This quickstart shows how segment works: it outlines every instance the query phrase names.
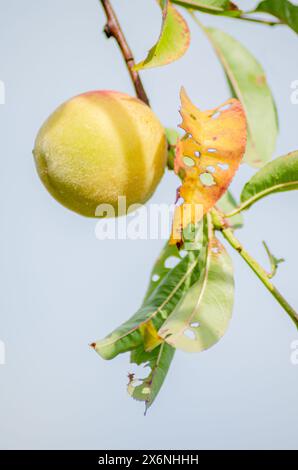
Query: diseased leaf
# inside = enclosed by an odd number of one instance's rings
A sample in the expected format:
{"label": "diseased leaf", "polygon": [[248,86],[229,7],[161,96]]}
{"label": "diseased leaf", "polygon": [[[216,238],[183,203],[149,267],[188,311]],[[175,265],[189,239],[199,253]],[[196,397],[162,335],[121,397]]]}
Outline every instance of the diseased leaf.
{"label": "diseased leaf", "polygon": [[145,363],[150,369],[150,373],[144,378],[137,378],[131,377],[128,386],[128,391],[133,398],[145,402],[145,413],[152,404],[156,397],[164,381],[176,350],[164,342],[163,344],[150,353],[144,352],[142,346],[131,353],[131,362],[139,365]]}
{"label": "diseased leaf", "polygon": [[[231,192],[228,189],[221,198],[218,202],[217,205],[220,211],[226,214],[230,213],[238,207],[238,205]],[[239,213],[235,215],[226,220],[231,229],[238,229],[243,227],[243,217],[241,213]]]}
{"label": "diseased leaf", "polygon": [[274,160],[258,171],[245,185],[241,194],[241,198],[242,208],[244,209],[249,207],[261,198],[273,193],[298,189],[298,150],[288,154],[289,155],[282,156]]}
{"label": "diseased leaf", "polygon": [[194,284],[191,287],[162,326],[158,333],[167,343],[173,347],[189,352],[199,352],[209,348],[219,341],[226,331],[232,314],[234,295],[234,289],[233,270],[231,260],[228,254],[223,246],[213,235],[209,235],[209,242],[206,248],[206,260],[205,269],[201,269],[201,274],[199,280]]}
{"label": "diseased leaf", "polygon": [[176,146],[175,171],[182,179],[182,185],[179,190],[179,194],[184,203],[176,207],[174,217],[171,244],[181,243],[183,229],[190,224],[196,225],[201,218],[214,206],[227,189],[239,166],[245,150],[246,140],[246,122],[244,113],[241,103],[235,99],[230,99],[218,107],[207,111],[201,111],[192,104],[182,87],[181,94],[181,110],[182,122],[180,126],[186,133]]}
{"label": "diseased leaf", "polygon": [[270,272],[268,275],[269,278],[271,278],[275,276],[277,269],[279,264],[285,261],[283,258],[277,258],[273,255],[265,241],[263,241],[263,244],[269,259],[270,263]]}
{"label": "diseased leaf", "polygon": [[171,265],[166,260],[172,261],[172,264],[180,262],[182,258],[181,253],[176,246],[171,246],[167,241],[164,247],[158,257],[152,269],[150,276],[150,280],[149,285],[146,292],[143,303],[145,303],[146,300],[157,287],[163,279],[169,272],[171,269]]}
{"label": "diseased leaf", "polygon": [[168,64],[180,58],[187,51],[190,41],[190,34],[188,26],[186,22],[177,10],[173,6],[169,0],[162,0],[158,2],[162,9],[162,26],[159,38],[157,42],[150,50],[146,58],[142,61],[134,66],[134,70],[138,71],[143,69],[161,66]]}
{"label": "diseased leaf", "polygon": [[206,33],[214,48],[223,66],[229,82],[232,88],[232,93],[241,101],[245,111],[247,122],[248,138],[246,152],[244,161],[254,167],[261,167],[272,158],[272,155],[275,148],[278,129],[276,110],[274,100],[266,79],[263,68],[248,50],[231,36],[215,28],[205,28]]}
{"label": "diseased leaf", "polygon": [[[115,330],[103,340],[94,343],[94,348],[99,355],[106,359],[111,359],[121,353],[134,349],[143,344],[146,338],[152,339],[152,337],[157,339],[153,329],[157,331],[179,301],[187,288],[198,263],[198,254],[195,252],[188,252],[184,258],[179,257],[178,264],[169,271],[158,285],[146,299],[140,309],[127,321]],[[152,343],[149,342],[148,349],[152,350]],[[153,346],[158,344],[158,340]]]}
{"label": "diseased leaf", "polygon": [[293,5],[290,1],[284,0],[264,0],[258,5],[254,11],[257,12],[269,13],[279,19],[282,23],[286,24],[298,34],[298,5]]}

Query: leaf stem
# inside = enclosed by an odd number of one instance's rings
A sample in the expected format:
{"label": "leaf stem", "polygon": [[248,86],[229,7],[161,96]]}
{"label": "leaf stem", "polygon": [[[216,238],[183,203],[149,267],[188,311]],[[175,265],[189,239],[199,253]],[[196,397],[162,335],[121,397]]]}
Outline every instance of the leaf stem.
{"label": "leaf stem", "polygon": [[125,62],[129,73],[133,83],[137,97],[149,106],[149,100],[144,88],[142,82],[138,73],[132,69],[135,64],[133,55],[122,30],[115,12],[109,0],[99,0],[102,5],[106,15],[107,22],[104,28],[104,32],[108,38],[114,37],[117,42],[120,49]]}
{"label": "leaf stem", "polygon": [[212,217],[215,229],[221,231],[224,237],[228,242],[239,254],[254,272],[268,290],[274,297],[287,313],[294,322],[298,329],[298,314],[291,306],[270,280],[268,274],[260,265],[246,250],[240,242],[235,236],[232,230],[226,226],[223,215],[216,209],[212,209]]}

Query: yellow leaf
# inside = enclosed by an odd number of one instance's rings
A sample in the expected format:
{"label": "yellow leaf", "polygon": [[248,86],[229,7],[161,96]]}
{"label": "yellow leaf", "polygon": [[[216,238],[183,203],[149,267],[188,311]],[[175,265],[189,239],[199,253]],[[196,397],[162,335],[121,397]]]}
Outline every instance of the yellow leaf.
{"label": "yellow leaf", "polygon": [[244,154],[246,145],[246,120],[243,108],[239,100],[235,99],[230,99],[216,108],[206,111],[200,111],[191,101],[182,87],[181,92],[181,110],[182,122],[180,126],[186,133],[176,146],[176,151],[174,168],[176,173],[182,177],[182,184],[179,190],[179,196],[184,199],[182,205],[176,207],[171,240],[170,243],[174,244],[181,243],[183,230],[190,222],[196,225],[202,218],[217,202],[227,189],[238,168]]}

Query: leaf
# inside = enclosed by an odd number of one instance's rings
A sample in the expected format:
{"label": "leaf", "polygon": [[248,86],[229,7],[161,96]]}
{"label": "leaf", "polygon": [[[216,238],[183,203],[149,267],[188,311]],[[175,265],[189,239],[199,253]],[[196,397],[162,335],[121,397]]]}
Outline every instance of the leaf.
{"label": "leaf", "polygon": [[204,9],[211,10],[216,12],[220,12],[230,8],[231,1],[227,0],[173,0],[173,3],[179,4],[186,7],[193,9],[193,10],[198,9]]}
{"label": "leaf", "polygon": [[[226,214],[233,211],[234,210],[238,207],[238,205],[231,192],[228,190],[221,198],[218,202],[217,205],[220,211]],[[239,213],[235,215],[226,220],[226,221],[231,229],[238,229],[243,227],[243,217],[241,213]]]}
{"label": "leaf", "polygon": [[242,209],[246,209],[262,198],[273,193],[298,189],[298,150],[288,154],[289,155],[282,156],[274,160],[258,171],[245,185],[242,191],[241,196]]}
{"label": "leaf", "polygon": [[142,61],[134,66],[134,70],[138,71],[144,69],[166,65],[180,58],[186,51],[190,43],[190,32],[187,24],[180,14],[172,5],[170,1],[166,0],[162,0],[158,2],[162,9],[162,17],[163,17],[161,30],[159,38],[157,42],[150,50],[146,58]]}
{"label": "leaf", "polygon": [[[103,340],[94,343],[94,348],[99,355],[105,359],[111,359],[121,353],[129,351],[136,348],[141,345],[146,341],[146,336],[150,338],[154,337],[158,338],[154,335],[153,328],[157,331],[176,305],[188,287],[191,279],[194,272],[199,275],[196,269],[198,262],[198,253],[189,251],[183,259],[179,255],[178,264],[169,271],[148,297],[138,311],[127,321],[115,330]],[[153,348],[149,340],[148,350]],[[157,340],[153,346],[159,343]]]}
{"label": "leaf", "polygon": [[216,15],[220,15],[233,17],[237,17],[241,15],[241,10],[232,2],[228,0],[173,0],[173,3],[177,4],[189,10],[196,10],[201,11],[205,13]]}
{"label": "leaf", "polygon": [[275,276],[277,269],[279,264],[285,261],[283,258],[276,258],[271,252],[268,246],[265,241],[263,241],[263,245],[269,258],[271,271],[270,272],[268,275],[269,278],[271,278]]}
{"label": "leaf", "polygon": [[238,97],[242,104],[246,113],[248,136],[247,147],[244,161],[254,167],[261,167],[272,158],[272,155],[275,148],[278,129],[276,110],[274,100],[266,79],[263,68],[248,50],[231,36],[217,29],[211,28],[204,28],[204,29],[216,52],[223,66],[231,86],[233,95]]}
{"label": "leaf", "polygon": [[[146,406],[145,413],[152,404],[156,397],[164,381],[175,353],[175,349],[163,342],[163,344],[150,353],[144,352],[142,346],[131,353],[131,362],[139,365],[145,363],[151,370],[149,374],[145,378],[137,379],[132,378],[128,385],[128,391],[131,396],[137,400],[144,401]],[[141,381],[139,385],[136,384]]]}
{"label": "leaf", "polygon": [[206,262],[205,269],[201,271],[200,279],[192,286],[175,309],[162,326],[158,333],[167,343],[173,347],[189,352],[199,352],[209,348],[219,341],[226,331],[232,314],[234,295],[233,267],[230,258],[222,244],[213,236],[209,238],[209,240],[206,250]]}
{"label": "leaf", "polygon": [[254,11],[249,13],[257,12],[268,13],[274,16],[279,19],[282,23],[286,24],[293,30],[298,34],[298,6],[294,5],[290,2],[286,0],[264,0],[258,5]]}
{"label": "leaf", "polygon": [[167,262],[167,260],[175,262],[175,258],[179,262],[182,258],[181,253],[176,246],[171,246],[167,241],[158,257],[152,269],[150,276],[150,280],[149,285],[146,292],[143,303],[145,303],[146,300],[152,293],[171,269],[170,265]]}
{"label": "leaf", "polygon": [[172,170],[174,169],[174,165],[175,151],[176,145],[180,137],[180,136],[177,130],[175,129],[170,128],[166,128],[165,130],[168,143],[168,160],[167,164],[169,169]]}
{"label": "leaf", "polygon": [[182,185],[179,190],[179,194],[184,202],[175,209],[171,243],[180,243],[183,229],[190,223],[195,224],[214,206],[227,189],[239,166],[245,150],[246,140],[246,122],[244,113],[241,103],[237,100],[231,99],[214,109],[202,112],[192,104],[182,87],[181,94],[181,109],[182,123],[180,127],[185,130],[186,134],[178,143],[176,147],[175,172],[182,177]]}

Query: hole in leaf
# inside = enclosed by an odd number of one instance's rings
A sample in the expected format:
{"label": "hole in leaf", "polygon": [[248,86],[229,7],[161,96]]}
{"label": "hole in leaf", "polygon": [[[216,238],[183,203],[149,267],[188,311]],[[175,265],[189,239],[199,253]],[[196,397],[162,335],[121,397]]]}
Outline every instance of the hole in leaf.
{"label": "hole in leaf", "polygon": [[213,148],[208,148],[208,152],[211,153],[216,153],[217,151],[217,149]]}
{"label": "hole in leaf", "polygon": [[187,329],[184,331],[184,335],[188,338],[192,340],[194,340],[196,337],[195,333],[191,329]]}
{"label": "hole in leaf", "polygon": [[191,327],[196,328],[200,326],[200,323],[198,322],[192,322],[190,325]]}
{"label": "hole in leaf", "polygon": [[216,111],[211,117],[212,119],[216,119],[219,118],[220,114],[221,114],[220,111]]}
{"label": "hole in leaf", "polygon": [[194,154],[196,157],[200,157],[201,155],[200,151],[195,151]]}
{"label": "hole in leaf", "polygon": [[225,105],[220,108],[220,111],[225,111],[231,108],[232,104],[230,103],[229,103]]}
{"label": "hole in leaf", "polygon": [[195,165],[195,163],[192,158],[188,157],[189,156],[184,156],[183,159],[184,164],[189,167],[191,167]]}
{"label": "hole in leaf", "polygon": [[219,248],[218,247],[214,247],[210,250],[214,253],[219,253]]}
{"label": "hole in leaf", "polygon": [[205,186],[209,186],[208,187],[212,186],[216,184],[213,176],[209,173],[205,173],[207,172],[200,174],[199,178],[200,178],[201,183]]}
{"label": "hole in leaf", "polygon": [[157,282],[160,278],[161,277],[157,274],[153,274],[152,279],[153,282]]}
{"label": "hole in leaf", "polygon": [[178,258],[174,256],[170,256],[170,257],[166,259],[164,265],[166,268],[171,269],[175,267],[179,262],[180,261],[179,258]]}
{"label": "hole in leaf", "polygon": [[207,166],[206,169],[208,172],[213,173],[215,172],[215,168],[212,166]]}
{"label": "hole in leaf", "polygon": [[219,168],[220,168],[224,171],[228,170],[229,166],[230,165],[223,163],[225,164],[219,163],[217,164]]}

